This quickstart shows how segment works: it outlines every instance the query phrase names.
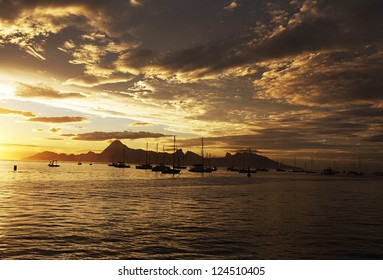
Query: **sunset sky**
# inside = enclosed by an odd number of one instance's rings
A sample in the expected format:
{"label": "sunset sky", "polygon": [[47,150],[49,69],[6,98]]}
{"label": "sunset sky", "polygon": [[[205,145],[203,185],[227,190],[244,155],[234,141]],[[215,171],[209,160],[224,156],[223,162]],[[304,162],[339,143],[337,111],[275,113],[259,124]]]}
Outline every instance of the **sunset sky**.
{"label": "sunset sky", "polygon": [[382,169],[383,149],[383,40],[383,1],[325,0],[258,1],[254,0],[118,0],[100,1],[60,0],[56,1],[40,0],[0,1],[0,159],[19,159],[46,150],[69,153],[98,152],[104,149],[112,139],[119,139],[131,148],[145,148],[148,141],[150,149],[171,143],[173,135],[177,135],[177,143],[183,149],[199,152],[200,138],[204,137],[208,152],[218,156],[249,147],[265,156],[291,164],[296,156],[301,163],[313,157],[324,162],[341,161],[351,164],[361,158],[366,166]]}

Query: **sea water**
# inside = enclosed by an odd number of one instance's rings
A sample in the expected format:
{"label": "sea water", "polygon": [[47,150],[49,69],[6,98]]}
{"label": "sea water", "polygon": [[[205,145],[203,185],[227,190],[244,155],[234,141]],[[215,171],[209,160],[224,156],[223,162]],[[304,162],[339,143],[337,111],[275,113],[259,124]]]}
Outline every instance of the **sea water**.
{"label": "sea water", "polygon": [[[162,174],[150,171],[109,167],[105,164],[94,164],[60,163],[61,167],[51,168],[47,166],[48,162],[22,162],[0,161],[0,259],[7,259],[324,259],[383,259],[383,177],[359,176],[355,177],[343,175],[327,176],[312,174],[281,172],[259,172],[249,177],[243,174],[221,170],[207,174],[191,173],[184,169],[177,175]],[[14,164],[18,166],[17,171],[13,171]]]}

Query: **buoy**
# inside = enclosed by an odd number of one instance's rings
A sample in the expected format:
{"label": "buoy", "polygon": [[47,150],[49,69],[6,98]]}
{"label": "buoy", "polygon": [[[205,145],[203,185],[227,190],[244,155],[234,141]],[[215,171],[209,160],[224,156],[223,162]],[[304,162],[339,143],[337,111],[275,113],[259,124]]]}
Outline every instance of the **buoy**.
{"label": "buoy", "polygon": [[17,165],[14,165],[14,166],[13,170],[16,171],[17,171]]}

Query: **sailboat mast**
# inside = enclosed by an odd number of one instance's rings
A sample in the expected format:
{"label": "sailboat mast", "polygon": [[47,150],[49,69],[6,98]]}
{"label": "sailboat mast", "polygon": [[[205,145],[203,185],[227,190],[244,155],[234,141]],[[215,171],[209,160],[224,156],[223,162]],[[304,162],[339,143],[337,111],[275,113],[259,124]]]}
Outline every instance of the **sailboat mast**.
{"label": "sailboat mast", "polygon": [[204,164],[204,145],[203,136],[202,139],[202,143],[201,150],[202,164]]}
{"label": "sailboat mast", "polygon": [[157,154],[156,159],[156,163],[158,166],[158,142],[157,144],[157,148],[156,146],[157,152],[157,153],[156,156]]}
{"label": "sailboat mast", "polygon": [[173,168],[174,170],[175,163],[176,149],[175,140],[176,142],[176,136],[174,136],[174,142],[173,146],[174,150],[173,157]]}

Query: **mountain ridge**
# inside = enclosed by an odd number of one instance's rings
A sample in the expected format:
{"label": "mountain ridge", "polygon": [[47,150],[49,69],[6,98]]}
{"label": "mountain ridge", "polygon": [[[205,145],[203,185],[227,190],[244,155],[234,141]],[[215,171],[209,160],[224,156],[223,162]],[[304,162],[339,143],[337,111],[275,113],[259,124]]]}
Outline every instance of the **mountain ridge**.
{"label": "mountain ridge", "polygon": [[[147,151],[140,149],[134,149],[130,148],[118,140],[115,140],[100,153],[90,152],[79,154],[73,154],[57,153],[49,151],[42,152],[23,159],[26,160],[51,160],[81,162],[97,162],[104,163],[121,161],[136,164],[141,164],[145,162],[147,152],[149,162],[154,164],[163,163],[169,165],[173,164],[173,159],[176,158],[176,164],[181,165],[190,166],[196,163],[202,163],[202,157],[194,152],[188,151],[185,153],[180,149],[176,151],[176,155],[174,157],[174,153],[166,153],[161,152],[157,153],[153,151]],[[212,166],[226,167],[253,168],[270,168],[274,169],[279,168],[289,169],[294,167],[279,163],[267,157],[258,155],[259,154],[248,152],[238,152],[234,154],[228,153],[223,157],[205,158],[205,161]]]}

